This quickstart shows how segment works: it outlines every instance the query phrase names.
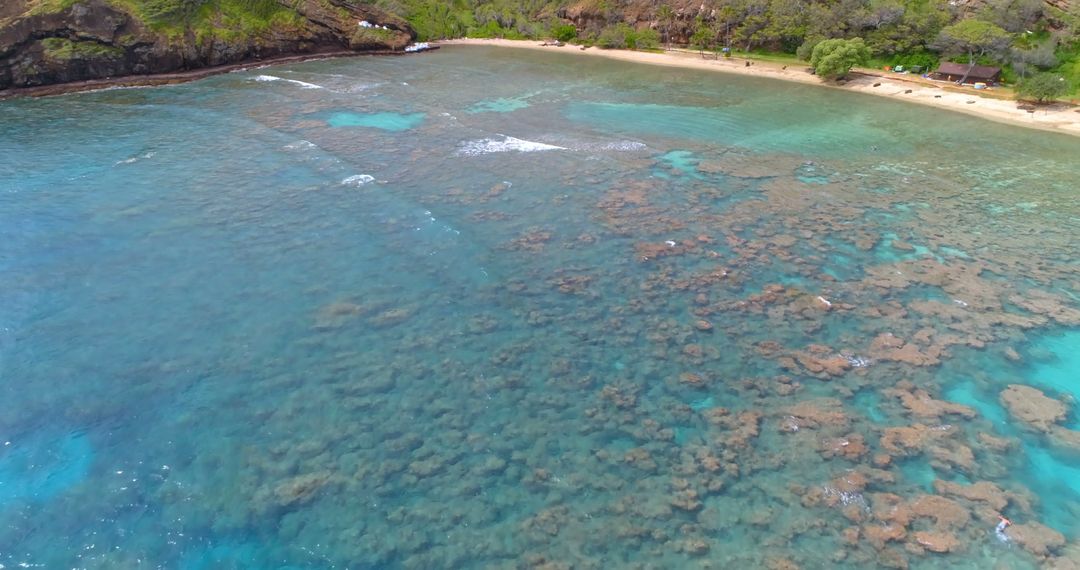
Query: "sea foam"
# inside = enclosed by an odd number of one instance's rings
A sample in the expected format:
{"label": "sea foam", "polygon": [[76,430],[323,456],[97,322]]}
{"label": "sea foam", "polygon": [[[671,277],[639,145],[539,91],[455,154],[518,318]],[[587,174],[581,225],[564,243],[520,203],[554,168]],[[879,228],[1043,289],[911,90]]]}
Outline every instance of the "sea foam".
{"label": "sea foam", "polygon": [[156,154],[156,152],[149,152],[142,155],[132,157],[114,162],[114,166],[124,165],[127,164],[131,164],[143,159],[148,159],[153,158]]}
{"label": "sea foam", "polygon": [[556,150],[566,150],[566,147],[557,146],[538,142],[524,140],[504,135],[502,140],[491,138],[465,142],[459,149],[458,154],[465,156],[477,156],[487,154],[505,152],[532,152]]}
{"label": "sea foam", "polygon": [[319,85],[296,80],[282,78],[270,75],[260,75],[253,77],[254,81],[261,82],[273,82],[282,81],[294,84],[306,89],[324,89],[324,87]]}
{"label": "sea foam", "polygon": [[617,141],[598,143],[587,143],[571,145],[572,150],[595,152],[630,152],[647,150],[647,144],[637,141],[621,140]]}
{"label": "sea foam", "polygon": [[365,174],[356,175],[350,176],[342,180],[341,184],[349,186],[360,186],[374,181],[375,177]]}
{"label": "sea foam", "polygon": [[319,147],[312,142],[305,140],[299,140],[299,141],[285,145],[282,149],[292,151],[301,150],[309,150],[316,149]]}

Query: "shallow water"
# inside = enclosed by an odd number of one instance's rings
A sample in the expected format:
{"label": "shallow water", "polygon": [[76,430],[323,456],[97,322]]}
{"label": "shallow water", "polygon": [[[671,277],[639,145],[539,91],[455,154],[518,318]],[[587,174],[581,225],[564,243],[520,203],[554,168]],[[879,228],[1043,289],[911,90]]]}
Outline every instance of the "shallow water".
{"label": "shallow water", "polygon": [[[1009,383],[1029,384],[1073,405],[1080,340],[1078,257],[1080,141],[874,98],[761,80],[524,51],[455,47],[419,57],[322,61],[234,73],[180,86],[112,91],[0,103],[0,565],[51,568],[442,568],[794,567],[1036,568],[1032,544],[999,541],[993,531],[999,512],[1019,526],[1038,522],[1064,534],[1047,554],[1078,560],[1080,452],[1010,416],[997,397]],[[942,482],[996,484],[992,498],[966,498]],[[919,510],[918,501],[939,492],[952,518],[942,521]],[[962,403],[971,411],[931,411],[903,403],[913,399]],[[926,552],[926,536],[952,538],[951,553]],[[896,444],[901,427],[911,427],[916,443]],[[875,538],[889,524],[904,530],[888,541]],[[1072,410],[1058,427],[1080,429]]]}

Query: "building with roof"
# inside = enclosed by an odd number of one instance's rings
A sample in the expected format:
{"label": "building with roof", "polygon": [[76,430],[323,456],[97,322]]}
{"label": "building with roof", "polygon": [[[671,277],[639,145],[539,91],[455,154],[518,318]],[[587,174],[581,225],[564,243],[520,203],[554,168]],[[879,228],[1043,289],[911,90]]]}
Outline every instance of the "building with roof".
{"label": "building with roof", "polygon": [[984,83],[991,85],[997,83],[1000,79],[1001,68],[996,67],[976,65],[972,67],[968,64],[949,62],[942,62],[936,71],[931,74],[932,79],[954,82],[962,81],[967,84]]}

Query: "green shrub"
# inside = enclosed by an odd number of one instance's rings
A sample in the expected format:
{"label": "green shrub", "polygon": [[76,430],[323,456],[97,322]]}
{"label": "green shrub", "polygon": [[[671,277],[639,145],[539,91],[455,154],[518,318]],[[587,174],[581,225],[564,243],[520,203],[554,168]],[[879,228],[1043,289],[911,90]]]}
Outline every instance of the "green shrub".
{"label": "green shrub", "polygon": [[603,28],[596,39],[596,45],[602,48],[613,49],[621,49],[627,47],[627,36],[633,34],[633,28],[624,23],[620,23]]}
{"label": "green shrub", "polygon": [[569,42],[577,38],[577,30],[575,26],[570,24],[561,24],[563,25],[558,25],[552,28],[551,33],[552,37],[557,40],[563,42]]}
{"label": "green shrub", "polygon": [[652,29],[637,30],[625,23],[619,23],[602,29],[597,39],[595,45],[610,49],[654,49],[658,47],[660,42],[659,32]]}
{"label": "green shrub", "polygon": [[660,41],[660,36],[658,31],[654,29],[649,28],[637,31],[631,36],[627,38],[628,47],[632,49],[655,49],[659,47]]}
{"label": "green shrub", "polygon": [[1038,73],[1028,77],[1020,82],[1016,87],[1016,93],[1019,98],[1033,99],[1041,103],[1054,100],[1067,94],[1070,86],[1063,76],[1051,73]]}

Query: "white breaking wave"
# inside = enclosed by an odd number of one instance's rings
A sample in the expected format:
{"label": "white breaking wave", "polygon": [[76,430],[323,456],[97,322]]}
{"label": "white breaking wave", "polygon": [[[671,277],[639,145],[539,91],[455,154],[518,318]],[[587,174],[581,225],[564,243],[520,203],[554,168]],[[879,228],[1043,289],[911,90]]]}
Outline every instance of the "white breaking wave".
{"label": "white breaking wave", "polygon": [[142,155],[129,158],[123,160],[117,161],[114,165],[130,164],[136,162],[141,159],[149,159],[156,155],[156,152],[149,152]]}
{"label": "white breaking wave", "polygon": [[294,143],[291,143],[284,146],[283,149],[288,150],[307,150],[314,149],[318,148],[317,145],[306,140],[301,140]]}
{"label": "white breaking wave", "polygon": [[485,139],[467,142],[462,144],[457,154],[465,156],[477,156],[485,154],[505,152],[531,152],[557,150],[567,150],[564,147],[519,139],[505,135],[502,140],[492,139]]}
{"label": "white breaking wave", "polygon": [[253,77],[254,81],[261,82],[271,82],[282,81],[294,84],[306,89],[325,89],[322,86],[297,80],[285,79],[270,75],[260,75]]}
{"label": "white breaking wave", "polygon": [[342,185],[351,186],[356,186],[358,187],[368,183],[373,182],[375,178],[366,174],[360,174],[347,177],[341,183]]}

